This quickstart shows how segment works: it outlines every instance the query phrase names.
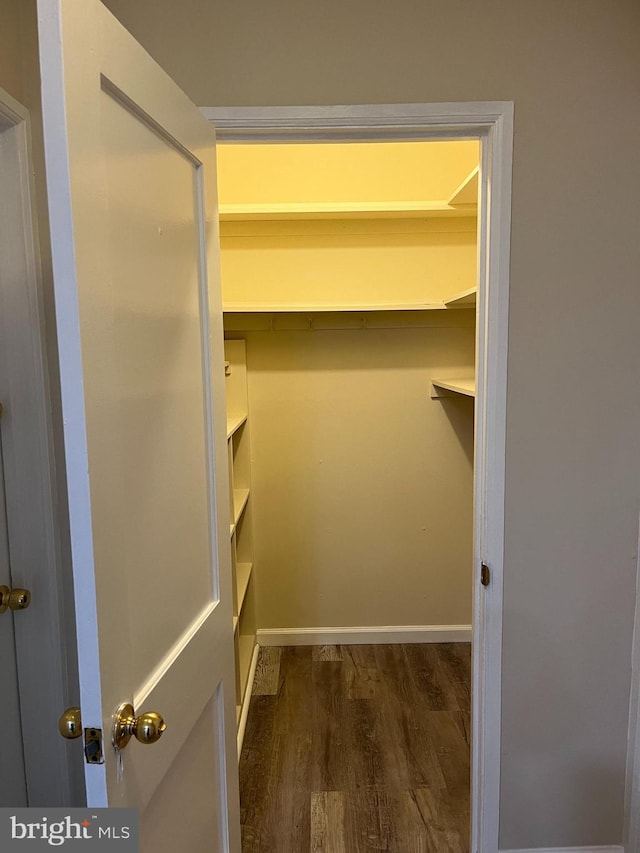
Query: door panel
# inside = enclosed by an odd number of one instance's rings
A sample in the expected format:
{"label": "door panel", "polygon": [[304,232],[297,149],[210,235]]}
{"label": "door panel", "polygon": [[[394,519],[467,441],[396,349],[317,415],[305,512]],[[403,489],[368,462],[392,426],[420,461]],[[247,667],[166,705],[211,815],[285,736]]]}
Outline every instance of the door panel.
{"label": "door panel", "polygon": [[[89,805],[133,805],[141,810],[143,853],[174,851],[170,826],[184,791],[206,792],[208,811],[203,818],[193,795],[181,805],[182,824],[192,821],[202,828],[183,853],[239,849],[239,837],[230,553],[221,301],[220,297],[214,136],[208,122],[97,0],[43,0],[39,4],[44,119],[75,590],[83,725],[104,730],[106,764],[85,766]],[[157,743],[143,746],[132,739],[122,752],[122,773],[109,741],[113,715],[121,702],[132,702],[137,713],[151,709],[163,715],[169,727]]]}
{"label": "door panel", "polygon": [[[85,383],[88,405],[96,414],[88,433],[89,441],[108,451],[95,454],[92,498],[100,501],[100,512],[94,514],[94,534],[108,563],[118,562],[126,579],[134,579],[144,593],[141,597],[131,588],[125,602],[131,627],[131,661],[134,683],[140,685],[212,598],[212,573],[195,571],[184,577],[183,568],[211,565],[207,446],[204,412],[206,399],[200,312],[201,290],[207,287],[198,265],[199,249],[196,166],[154,129],[103,91],[103,119],[108,209],[110,288],[102,303],[86,309],[100,314],[104,323],[99,337],[91,327],[93,356],[102,375],[101,385]],[[113,541],[113,529],[120,531],[117,541]]]}
{"label": "door panel", "polygon": [[[161,784],[143,815],[141,825],[141,834],[145,839],[149,850],[222,850],[226,817],[220,808],[217,793],[220,781],[212,777],[207,762],[207,755],[216,748],[215,739],[221,723],[221,696],[219,695],[209,701],[193,729],[193,735],[178,754],[170,776]],[[199,779],[200,783],[195,786],[175,785],[172,778],[183,779],[191,776]],[[183,818],[187,814],[191,816],[189,822]]]}

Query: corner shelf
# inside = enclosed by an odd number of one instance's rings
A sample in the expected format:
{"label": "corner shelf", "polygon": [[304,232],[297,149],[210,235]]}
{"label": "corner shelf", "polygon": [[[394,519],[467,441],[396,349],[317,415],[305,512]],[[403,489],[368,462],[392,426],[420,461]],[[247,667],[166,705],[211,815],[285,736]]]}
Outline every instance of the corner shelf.
{"label": "corner shelf", "polygon": [[230,438],[246,421],[248,416],[246,412],[242,413],[227,415],[227,438]]}
{"label": "corner shelf", "polygon": [[475,398],[476,394],[476,384],[474,378],[448,378],[446,379],[432,379],[432,383],[431,395],[432,399],[438,399],[460,395]]}
{"label": "corner shelf", "polygon": [[244,563],[236,563],[236,581],[237,585],[236,589],[237,593],[237,606],[238,612],[241,612],[245,599],[252,572],[252,564],[251,562]]}
{"label": "corner shelf", "polygon": [[479,166],[476,166],[455,191],[448,200],[448,205],[453,206],[458,209],[459,213],[468,215],[472,210],[477,208],[479,181]]}
{"label": "corner shelf", "polygon": [[475,307],[477,300],[477,287],[475,286],[459,293],[449,299],[445,300],[444,304],[447,309],[466,308]]}
{"label": "corner shelf", "polygon": [[242,516],[246,507],[249,498],[250,490],[248,489],[233,489],[233,526],[236,528],[240,519]]}

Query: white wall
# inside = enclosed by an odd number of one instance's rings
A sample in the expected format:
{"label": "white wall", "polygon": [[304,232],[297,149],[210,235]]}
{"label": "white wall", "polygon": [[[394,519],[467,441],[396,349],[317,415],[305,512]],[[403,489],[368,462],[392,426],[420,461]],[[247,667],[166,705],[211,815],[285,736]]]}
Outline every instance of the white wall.
{"label": "white wall", "polygon": [[423,0],[328,0],[322,3],[277,2],[213,3],[206,0],[110,0],[107,4],[199,105],[238,105],[414,102],[504,99],[515,101],[515,125],[508,415],[501,843],[506,848],[612,843],[621,839],[640,462],[640,397],[637,392],[640,361],[640,251],[636,210],[640,179],[637,167],[640,7],[635,0],[480,0],[474,2]]}

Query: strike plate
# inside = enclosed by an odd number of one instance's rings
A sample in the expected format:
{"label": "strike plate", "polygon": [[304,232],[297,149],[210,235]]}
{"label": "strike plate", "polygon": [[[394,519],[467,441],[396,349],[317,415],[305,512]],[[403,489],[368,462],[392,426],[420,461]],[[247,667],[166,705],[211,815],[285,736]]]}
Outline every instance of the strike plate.
{"label": "strike plate", "polygon": [[91,764],[104,764],[103,745],[102,730],[97,728],[84,728],[84,750],[86,763]]}

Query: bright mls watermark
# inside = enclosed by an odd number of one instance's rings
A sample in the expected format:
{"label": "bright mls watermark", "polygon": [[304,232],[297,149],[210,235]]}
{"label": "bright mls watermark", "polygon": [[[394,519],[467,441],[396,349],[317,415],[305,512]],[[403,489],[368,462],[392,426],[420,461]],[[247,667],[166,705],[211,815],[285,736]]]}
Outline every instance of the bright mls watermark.
{"label": "bright mls watermark", "polygon": [[138,834],[138,810],[124,808],[100,809],[20,808],[16,809],[2,808],[0,812],[0,851],[41,851],[59,849],[66,851],[83,850],[111,851],[115,853],[139,853]]}

